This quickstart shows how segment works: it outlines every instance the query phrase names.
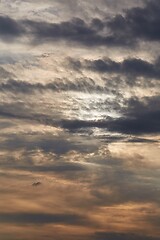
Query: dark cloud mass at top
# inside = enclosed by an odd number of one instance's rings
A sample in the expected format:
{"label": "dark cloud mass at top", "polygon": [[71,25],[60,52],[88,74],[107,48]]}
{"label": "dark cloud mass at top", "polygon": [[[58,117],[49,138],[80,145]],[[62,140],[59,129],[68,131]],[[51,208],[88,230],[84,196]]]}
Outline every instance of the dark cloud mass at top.
{"label": "dark cloud mass at top", "polygon": [[0,16],[0,34],[3,39],[7,39],[9,35],[11,39],[23,35],[27,35],[33,38],[34,43],[40,44],[46,41],[57,41],[62,40],[67,41],[71,41],[88,46],[98,46],[102,45],[115,46],[125,46],[123,47],[134,45],[141,39],[149,41],[159,41],[160,37],[159,33],[160,31],[160,18],[159,13],[160,9],[160,5],[158,0],[153,1],[146,1],[144,7],[135,7],[125,11],[123,15],[119,14],[109,20],[96,18],[91,18],[90,22],[88,23],[84,20],[80,18],[74,18],[69,21],[66,21],[58,23],[41,22],[30,20],[15,20],[7,16],[8,17]]}
{"label": "dark cloud mass at top", "polygon": [[44,1],[38,0],[0,0],[0,184],[0,240],[110,240],[160,240],[160,210],[159,206],[160,192],[159,182],[160,170],[160,55],[159,51],[160,39],[160,0],[154,0],[48,0]]}
{"label": "dark cloud mass at top", "polygon": [[1,30],[0,35],[3,40],[7,39],[9,35],[11,41],[22,36],[22,35],[30,37],[32,43],[32,40],[34,44],[41,44],[48,41],[52,42],[61,40],[62,41],[67,41],[67,42],[71,41],[82,45],[91,46],[100,46],[106,45],[117,46],[130,43],[124,38],[120,38],[111,35],[109,36],[100,32],[106,27],[103,22],[99,19],[92,19],[90,23],[86,23],[83,19],[77,18],[72,19],[69,21],[57,23],[39,22],[27,20],[17,21],[8,17],[1,17],[0,22],[1,26]]}

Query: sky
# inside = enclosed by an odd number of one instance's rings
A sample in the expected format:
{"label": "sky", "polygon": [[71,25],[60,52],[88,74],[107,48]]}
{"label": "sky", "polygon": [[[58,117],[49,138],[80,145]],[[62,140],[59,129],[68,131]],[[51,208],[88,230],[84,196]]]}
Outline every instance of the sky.
{"label": "sky", "polygon": [[159,53],[160,45],[160,0],[44,0],[0,0],[0,180],[0,240],[136,240],[160,240],[160,134],[160,57]]}

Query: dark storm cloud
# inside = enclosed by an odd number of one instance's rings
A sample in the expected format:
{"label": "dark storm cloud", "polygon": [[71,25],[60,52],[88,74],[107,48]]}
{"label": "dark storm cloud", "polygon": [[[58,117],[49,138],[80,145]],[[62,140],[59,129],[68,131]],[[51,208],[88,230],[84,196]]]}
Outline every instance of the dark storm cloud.
{"label": "dark storm cloud", "polygon": [[58,214],[40,213],[0,213],[0,223],[22,224],[52,224],[50,223],[57,224],[78,225],[83,225],[87,224],[87,219],[81,216],[72,214]]}
{"label": "dark storm cloud", "polygon": [[130,240],[128,239],[133,240],[160,240],[160,238],[151,236],[140,235],[132,233],[123,233],[107,232],[97,232],[93,238],[95,240],[109,240],[107,239],[112,240]]}

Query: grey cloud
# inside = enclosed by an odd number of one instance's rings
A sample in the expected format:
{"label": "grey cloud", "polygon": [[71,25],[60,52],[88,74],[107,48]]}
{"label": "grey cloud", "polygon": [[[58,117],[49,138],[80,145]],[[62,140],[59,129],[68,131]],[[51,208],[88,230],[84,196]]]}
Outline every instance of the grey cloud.
{"label": "grey cloud", "polygon": [[1,120],[0,123],[0,129],[2,130],[3,129],[7,129],[16,125],[12,122],[4,120]]}
{"label": "grey cloud", "polygon": [[[159,123],[160,119],[159,102],[159,96],[155,97],[145,98],[140,99],[132,98],[126,101],[125,105],[123,107],[119,105],[119,109],[118,110],[123,116],[119,118],[113,118],[106,116],[107,117],[102,119],[96,120],[91,120],[69,119],[64,119],[62,118],[57,120],[52,117],[52,115],[48,114],[39,113],[39,114],[35,113],[30,110],[24,111],[23,106],[13,106],[9,104],[4,105],[0,106],[0,115],[6,118],[11,118],[34,121],[43,124],[50,126],[55,126],[63,128],[68,130],[72,132],[77,132],[77,130],[81,129],[85,131],[91,128],[99,128],[108,130],[112,132],[116,132],[128,134],[133,134],[140,135],[145,133],[149,133],[151,134],[160,132],[160,127]],[[114,108],[114,102],[112,106]]]}
{"label": "grey cloud", "polygon": [[[82,18],[74,18],[69,21],[65,21],[58,23],[38,22],[29,20],[25,20],[17,21],[12,19],[8,17],[1,16],[0,21],[1,30],[0,32],[0,36],[7,39],[9,35],[10,40],[15,37],[18,37],[25,33],[33,39],[34,44],[38,44],[49,41],[56,41],[63,40],[69,42],[71,41],[80,44],[87,46],[98,46],[102,45],[130,47],[135,45],[139,39],[142,39],[152,41],[160,41],[160,36],[159,32],[160,19],[159,15],[160,5],[158,0],[154,0],[150,1],[147,1],[144,7],[134,7],[126,11],[124,15],[119,14],[109,20],[103,19],[91,19],[90,23],[85,22]],[[110,33],[106,33],[109,31],[110,29]]]}
{"label": "grey cloud", "polygon": [[[158,0],[154,0],[150,1],[147,1],[144,7],[134,7],[126,11],[124,15],[118,15],[113,18],[109,20],[103,20],[99,19],[93,20],[90,26],[81,19],[76,19],[69,22],[63,22],[57,25],[55,24],[47,25],[43,22],[41,30],[37,25],[36,27],[36,34],[44,38],[59,39],[63,39],[70,40],[81,43],[88,46],[105,45],[116,46],[120,46],[135,45],[139,39],[143,39],[151,41],[160,41],[160,36],[159,32],[160,19],[159,15],[160,5]],[[102,34],[101,31],[103,28],[110,29],[111,33],[109,34]]]}
{"label": "grey cloud", "polygon": [[[135,165],[133,163],[132,167],[128,167],[127,168],[126,160],[128,163],[129,159],[111,159],[110,161],[106,159],[106,163],[101,161],[100,164],[102,164],[101,171],[99,166],[99,171],[95,172],[97,177],[93,184],[91,182],[90,188],[90,192],[92,196],[92,204],[98,206],[115,206],[123,204],[132,204],[130,203],[139,204],[155,204],[155,205],[159,204],[159,200],[160,192],[155,186],[158,182],[158,178],[159,172],[154,170],[150,170],[143,164],[138,160],[136,156],[130,161],[137,161]],[[154,217],[154,213],[150,213],[150,218]],[[145,168],[146,173],[143,172]],[[140,209],[139,212],[144,211]],[[154,173],[156,175],[153,177]],[[107,191],[110,190],[110,193]],[[154,220],[152,223],[154,224]]]}
{"label": "grey cloud", "polygon": [[76,225],[85,225],[86,222],[87,224],[87,219],[81,216],[72,214],[58,214],[40,213],[0,213],[0,223],[22,224],[48,224],[52,223],[55,224],[59,224]]}
{"label": "grey cloud", "polygon": [[[74,177],[74,173],[85,171],[86,169],[83,165],[76,163],[72,163],[62,162],[58,161],[60,162],[48,165],[38,165],[40,166],[32,165],[28,166],[18,165],[14,167],[13,168],[21,170],[36,172],[52,172],[56,173],[61,174],[61,173],[68,178],[70,178]],[[72,171],[72,176],[73,177],[69,176]]]}
{"label": "grey cloud", "polygon": [[[71,40],[76,42],[80,42],[89,46],[90,45],[103,44],[104,38],[99,35],[97,35],[97,28],[101,28],[100,24],[96,21],[91,22],[93,27],[88,26],[82,19],[76,18],[72,20],[67,22],[55,23],[39,22],[28,20],[18,21],[14,20],[9,17],[1,16],[0,19],[0,37],[4,40],[12,40],[16,37],[20,37],[24,33],[29,36],[29,35],[33,35],[35,42],[40,43],[44,41],[50,40],[55,41],[62,40],[66,40],[70,41]],[[93,25],[97,26],[95,31]]]}
{"label": "grey cloud", "polygon": [[38,114],[37,111],[37,106],[36,102],[32,103],[33,104],[23,101],[21,102],[8,103],[0,104],[0,115],[2,118],[12,119],[17,119],[32,122],[43,124],[49,126],[58,126],[58,122],[49,112],[45,113],[41,110]]}
{"label": "grey cloud", "polygon": [[[38,122],[44,121],[41,119],[39,119],[40,115],[37,115],[33,117],[31,113],[29,114],[28,115],[25,111],[25,104],[9,104],[5,103],[7,104],[2,104],[0,107],[0,116],[5,118],[12,119],[16,119],[29,120],[33,120],[33,121],[37,119]],[[41,117],[43,118],[43,114]],[[47,115],[46,118],[47,120]]]}
{"label": "grey cloud", "polygon": [[5,40],[9,40],[9,41],[13,38],[21,36],[24,32],[24,30],[22,26],[15,20],[14,20],[11,18],[7,16],[0,16],[0,37]]}
{"label": "grey cloud", "polygon": [[[35,92],[33,91],[39,91],[41,92],[50,90],[51,91],[57,92],[60,91],[73,91],[77,92],[80,91],[85,92],[104,91],[105,89],[96,84],[93,79],[84,77],[85,78],[77,78],[75,82],[67,80],[68,79],[58,79],[53,82],[52,82],[45,84],[37,83],[33,84],[29,82],[25,81],[10,79],[7,81],[0,83],[0,91],[3,92],[7,91],[17,94],[15,93],[31,94]],[[63,81],[66,80],[65,82]]]}
{"label": "grey cloud", "polygon": [[106,61],[101,60],[97,60],[93,62],[93,69],[97,70],[101,72],[115,72],[127,74],[132,74],[132,76],[139,76],[152,77],[159,78],[160,76],[160,70],[159,65],[149,63],[149,62],[140,59],[132,58],[130,59],[126,59],[122,62],[118,63],[111,60],[110,59],[105,62]]}
{"label": "grey cloud", "polygon": [[143,138],[134,137],[134,138],[127,139],[127,142],[136,143],[154,143],[159,142],[159,140],[155,140],[151,139]]}
{"label": "grey cloud", "polygon": [[8,138],[4,141],[1,142],[0,150],[1,149],[10,149],[10,151],[24,149],[30,153],[30,151],[37,150],[37,149],[41,150],[45,153],[53,153],[57,155],[58,156],[64,155],[69,152],[71,151],[75,151],[79,152],[86,153],[92,152],[92,150],[95,150],[95,146],[90,144],[86,145],[82,142],[75,142],[71,139],[72,140],[65,139],[65,134],[61,136],[53,136],[49,134],[45,136],[41,135],[42,134],[32,135],[21,135],[11,134],[13,135],[8,135]]}
{"label": "grey cloud", "polygon": [[[137,58],[129,58],[127,59],[126,59],[121,62],[117,62],[110,59],[99,59],[91,61],[91,60],[78,61],[71,59],[70,60],[71,68],[72,66],[75,70],[84,69],[82,68],[87,69],[101,73],[110,73],[121,74],[129,76],[133,82],[133,78],[140,77],[151,78],[160,79],[160,67],[159,58],[154,61],[156,62],[151,63],[147,61]],[[127,83],[132,84],[132,82]]]}
{"label": "grey cloud", "polygon": [[160,128],[159,124],[160,118],[160,111],[152,111],[154,112],[149,112],[138,116],[134,116],[134,118],[122,118],[108,122],[108,130],[115,132],[119,132],[129,134],[156,134],[160,133]]}
{"label": "grey cloud", "polygon": [[160,131],[160,127],[159,123],[160,119],[160,112],[158,107],[159,105],[159,96],[156,97],[148,98],[142,100],[134,99],[130,99],[127,103],[127,107],[121,110],[124,115],[123,117],[115,119],[110,118],[102,120],[95,121],[77,120],[65,120],[61,122],[61,126],[72,131],[80,128],[84,129],[89,128],[99,128],[106,129],[113,132],[118,132],[128,134],[137,134],[137,135],[141,134],[150,133],[150,134],[155,133],[159,133]]}
{"label": "grey cloud", "polygon": [[153,225],[157,227],[159,227],[160,225],[160,217],[158,213],[157,214],[150,216],[148,216],[146,220]]}
{"label": "grey cloud", "polygon": [[61,122],[61,126],[64,128],[71,130],[77,129],[80,128],[88,128],[92,127],[91,128],[95,127],[100,128],[107,128],[107,121],[100,120],[98,121],[90,120],[92,121],[80,120],[62,120]]}
{"label": "grey cloud", "polygon": [[160,131],[159,123],[160,119],[160,115],[159,106],[160,98],[159,96],[156,96],[148,98],[147,97],[140,100],[136,98],[132,98],[128,101],[127,105],[128,105],[127,109],[125,111],[126,118],[117,119],[110,124],[109,129],[112,131],[116,130],[122,132],[132,134],[155,133],[159,133]]}
{"label": "grey cloud", "polygon": [[114,240],[130,240],[128,239],[133,240],[159,240],[160,238],[152,236],[140,235],[133,233],[123,233],[107,232],[97,232],[93,238],[95,240],[109,240],[107,239]]}
{"label": "grey cloud", "polygon": [[127,10],[124,16],[120,14],[116,16],[108,22],[108,25],[112,31],[115,36],[122,36],[128,38],[135,38],[135,42],[137,38],[138,39],[143,39],[151,41],[159,41],[160,39],[160,27],[159,29],[160,23],[160,17],[159,13],[160,9],[160,4],[158,0],[151,0],[146,2],[144,7],[135,7],[131,9]]}
{"label": "grey cloud", "polygon": [[83,19],[77,18],[73,18],[72,20],[64,22],[58,23],[35,22],[31,21],[25,21],[23,22],[25,26],[29,27],[30,30],[34,38],[33,43],[38,44],[42,43],[46,41],[60,41],[58,40],[70,41],[84,45],[88,47],[92,46],[105,45],[115,46],[119,46],[123,44],[127,45],[131,43],[131,39],[121,38],[118,37],[105,35],[101,33],[102,28],[103,30],[104,23],[99,19],[92,19],[91,23],[90,24],[86,23]]}
{"label": "grey cloud", "polygon": [[[69,21],[62,22],[58,23],[38,22],[29,20],[25,20],[17,21],[12,19],[8,17],[2,17],[1,25],[2,25],[2,31],[0,33],[2,40],[6,40],[13,41],[17,36],[17,38],[23,35],[27,36],[30,40],[30,44],[41,44],[45,42],[49,42],[66,41],[69,43],[71,41],[88,47],[97,46],[101,46],[105,45],[114,46],[129,45],[133,43],[132,39],[123,38],[118,36],[108,35],[102,33],[102,31],[104,24],[100,19],[92,19],[90,23],[86,23],[83,19],[78,18],[74,18]],[[8,30],[4,30],[6,27],[6,23]]]}

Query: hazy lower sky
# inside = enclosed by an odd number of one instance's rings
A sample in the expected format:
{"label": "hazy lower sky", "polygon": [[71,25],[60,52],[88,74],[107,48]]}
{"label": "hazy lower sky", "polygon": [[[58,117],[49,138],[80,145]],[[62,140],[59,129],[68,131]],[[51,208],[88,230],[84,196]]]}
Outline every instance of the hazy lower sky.
{"label": "hazy lower sky", "polygon": [[154,0],[38,0],[0,0],[0,7],[0,185],[0,240],[154,240],[160,240],[160,113],[160,0]]}

